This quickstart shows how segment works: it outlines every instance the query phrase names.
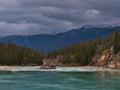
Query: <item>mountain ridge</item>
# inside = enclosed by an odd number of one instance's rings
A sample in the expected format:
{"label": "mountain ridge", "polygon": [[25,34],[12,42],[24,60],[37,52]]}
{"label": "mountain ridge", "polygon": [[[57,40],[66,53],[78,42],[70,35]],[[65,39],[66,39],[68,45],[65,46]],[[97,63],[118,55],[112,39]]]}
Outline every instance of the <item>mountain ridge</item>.
{"label": "mountain ridge", "polygon": [[0,41],[5,42],[12,42],[16,44],[16,45],[28,47],[33,49],[41,51],[45,51],[45,52],[53,50],[64,47],[65,46],[78,42],[83,41],[95,39],[103,37],[111,33],[113,33],[117,30],[120,29],[120,26],[110,27],[103,27],[95,28],[97,27],[84,28],[84,26],[80,27],[82,28],[72,29],[69,31],[61,33],[55,34],[42,34],[32,35],[24,36],[18,35],[8,36],[0,37]]}

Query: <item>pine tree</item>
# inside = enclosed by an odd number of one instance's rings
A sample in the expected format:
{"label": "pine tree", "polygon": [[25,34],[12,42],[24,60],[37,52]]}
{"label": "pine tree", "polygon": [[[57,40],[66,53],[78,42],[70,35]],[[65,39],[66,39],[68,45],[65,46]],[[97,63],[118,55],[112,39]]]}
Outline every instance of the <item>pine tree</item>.
{"label": "pine tree", "polygon": [[118,53],[120,50],[120,31],[116,31],[114,37],[114,53]]}

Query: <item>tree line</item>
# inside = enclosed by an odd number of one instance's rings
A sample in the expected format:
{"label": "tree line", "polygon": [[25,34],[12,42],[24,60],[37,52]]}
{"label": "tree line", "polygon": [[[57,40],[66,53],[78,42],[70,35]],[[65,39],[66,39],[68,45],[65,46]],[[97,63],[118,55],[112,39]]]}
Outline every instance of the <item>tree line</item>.
{"label": "tree line", "polygon": [[10,42],[6,43],[0,43],[0,65],[40,65],[42,64],[42,60],[44,56],[45,55],[41,52],[36,51],[29,48],[17,46],[14,44]]}
{"label": "tree line", "polygon": [[92,58],[96,55],[94,54],[101,53],[105,50],[113,46],[114,48],[114,53],[118,53],[120,50],[120,31],[116,31],[115,34],[109,34],[108,36],[100,38],[101,39],[92,40],[81,42],[76,43],[70,46],[65,47],[60,49],[55,50],[47,53],[47,58],[56,58],[58,56],[62,56],[61,62],[64,64],[69,64],[73,63],[81,65],[88,65],[92,60]]}
{"label": "tree line", "polygon": [[72,63],[80,65],[88,65],[92,60],[92,59],[95,55],[96,54],[101,53],[105,50],[113,46],[114,48],[114,54],[120,52],[120,31],[116,31],[114,34],[110,34],[107,36],[99,39],[86,41],[82,42],[79,42],[69,46],[52,51],[51,51],[46,54],[42,52],[39,52],[29,48],[18,46],[10,42],[6,43],[0,43],[0,65],[42,65],[42,60],[45,58],[54,58],[52,59],[59,57],[57,56],[62,57],[60,61],[64,64],[72,64]]}

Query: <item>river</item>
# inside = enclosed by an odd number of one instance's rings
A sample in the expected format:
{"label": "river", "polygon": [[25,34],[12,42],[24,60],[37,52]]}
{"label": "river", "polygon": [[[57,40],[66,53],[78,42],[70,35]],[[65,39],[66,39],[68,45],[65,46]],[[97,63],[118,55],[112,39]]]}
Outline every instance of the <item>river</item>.
{"label": "river", "polygon": [[7,69],[0,71],[0,90],[120,90],[120,72],[118,71],[97,71],[81,68],[77,69],[75,72],[74,68],[73,67],[71,71],[70,68],[62,68],[58,70],[60,71],[54,70],[38,70],[38,67],[33,68],[31,67],[20,67],[16,69]]}

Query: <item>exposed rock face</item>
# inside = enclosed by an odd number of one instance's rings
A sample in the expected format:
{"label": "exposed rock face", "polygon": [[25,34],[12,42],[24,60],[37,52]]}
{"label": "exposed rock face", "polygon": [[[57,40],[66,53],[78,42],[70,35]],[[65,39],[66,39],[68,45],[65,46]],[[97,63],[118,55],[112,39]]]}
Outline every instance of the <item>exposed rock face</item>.
{"label": "exposed rock face", "polygon": [[107,67],[115,69],[120,69],[120,53],[114,54],[113,51],[113,47],[111,47],[111,48],[106,50],[103,52],[99,54],[96,54],[93,58],[93,62],[92,60],[91,65],[99,66],[103,67]]}
{"label": "exposed rock face", "polygon": [[61,66],[62,64],[60,61],[60,59],[63,57],[58,56],[57,58],[53,58],[43,59],[43,65],[40,67],[43,69],[55,69],[57,65],[58,66]]}
{"label": "exposed rock face", "polygon": [[48,58],[50,59],[44,59],[43,61],[43,65],[52,65],[57,66],[61,65],[60,60],[56,58],[57,59],[52,59]]}

